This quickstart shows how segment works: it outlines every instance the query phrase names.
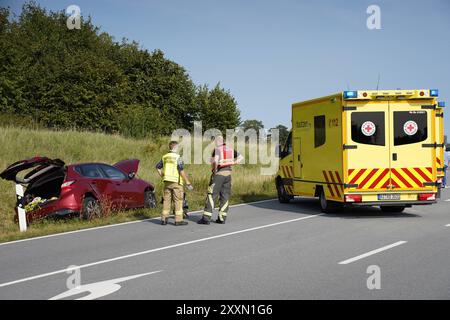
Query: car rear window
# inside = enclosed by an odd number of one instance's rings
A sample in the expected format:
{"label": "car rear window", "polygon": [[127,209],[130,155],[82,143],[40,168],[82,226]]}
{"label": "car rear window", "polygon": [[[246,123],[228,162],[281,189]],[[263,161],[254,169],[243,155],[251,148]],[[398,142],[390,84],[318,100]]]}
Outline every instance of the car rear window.
{"label": "car rear window", "polygon": [[402,145],[416,143],[421,142],[427,139],[428,135],[427,120],[427,111],[394,111],[394,145]]}
{"label": "car rear window", "polygon": [[385,146],[385,113],[381,111],[382,112],[352,112],[351,117],[351,137],[354,142],[364,144],[381,146]]}
{"label": "car rear window", "polygon": [[83,176],[85,177],[94,178],[103,178],[103,176],[100,169],[99,169],[98,165],[92,164],[87,164],[85,165],[77,166],[75,170]]}

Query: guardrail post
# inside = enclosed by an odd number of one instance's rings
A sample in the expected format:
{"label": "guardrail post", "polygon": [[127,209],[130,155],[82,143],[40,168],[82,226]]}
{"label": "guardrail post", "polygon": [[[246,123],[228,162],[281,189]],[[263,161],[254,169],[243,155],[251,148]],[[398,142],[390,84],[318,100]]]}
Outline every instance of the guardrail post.
{"label": "guardrail post", "polygon": [[26,213],[21,200],[24,196],[24,189],[22,185],[18,184],[16,184],[16,194],[18,206],[17,208],[18,214],[19,228],[20,232],[24,232],[27,230]]}

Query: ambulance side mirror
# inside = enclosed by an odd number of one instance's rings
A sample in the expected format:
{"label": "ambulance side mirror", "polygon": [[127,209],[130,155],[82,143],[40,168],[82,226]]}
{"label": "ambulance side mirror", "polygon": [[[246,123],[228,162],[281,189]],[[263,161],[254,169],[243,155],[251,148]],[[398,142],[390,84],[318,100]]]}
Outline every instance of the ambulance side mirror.
{"label": "ambulance side mirror", "polygon": [[281,145],[279,145],[278,148],[275,149],[275,153],[276,157],[280,158],[284,158],[286,155],[286,154],[283,150],[283,146]]}
{"label": "ambulance side mirror", "polygon": [[275,156],[279,158],[281,154],[282,150],[281,149],[281,145],[278,145],[275,149]]}

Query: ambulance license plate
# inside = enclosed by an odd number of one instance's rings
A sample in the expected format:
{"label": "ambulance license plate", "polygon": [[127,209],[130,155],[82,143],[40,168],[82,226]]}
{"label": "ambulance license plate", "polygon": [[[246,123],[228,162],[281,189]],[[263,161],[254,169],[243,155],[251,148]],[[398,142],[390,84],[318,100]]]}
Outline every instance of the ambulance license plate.
{"label": "ambulance license plate", "polygon": [[378,200],[400,200],[400,194],[378,194]]}

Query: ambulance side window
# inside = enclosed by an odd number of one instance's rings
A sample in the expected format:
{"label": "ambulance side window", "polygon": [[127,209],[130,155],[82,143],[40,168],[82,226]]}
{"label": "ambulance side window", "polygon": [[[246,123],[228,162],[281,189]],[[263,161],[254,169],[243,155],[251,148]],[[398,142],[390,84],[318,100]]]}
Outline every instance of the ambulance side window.
{"label": "ambulance side window", "polygon": [[415,143],[423,141],[428,138],[427,117],[426,111],[394,111],[394,145],[402,145]]}
{"label": "ambulance side window", "polygon": [[325,144],[326,138],[325,119],[325,115],[320,115],[322,116],[315,116],[314,119],[314,142],[315,148],[319,147]]}
{"label": "ambulance side window", "polygon": [[352,112],[351,117],[351,137],[353,141],[359,143],[372,145],[385,146],[385,112]]}

